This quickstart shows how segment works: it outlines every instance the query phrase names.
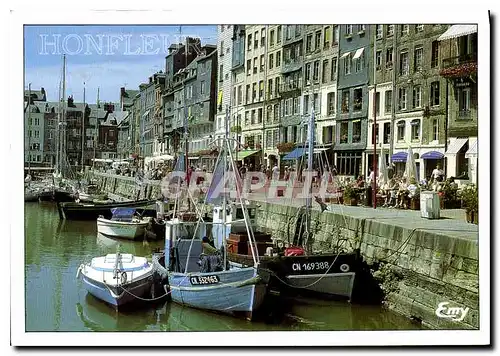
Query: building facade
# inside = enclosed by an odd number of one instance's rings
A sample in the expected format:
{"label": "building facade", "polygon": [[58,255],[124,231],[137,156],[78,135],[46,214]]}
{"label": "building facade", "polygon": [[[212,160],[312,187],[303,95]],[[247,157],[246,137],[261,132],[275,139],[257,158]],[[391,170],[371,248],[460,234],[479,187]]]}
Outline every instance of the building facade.
{"label": "building facade", "polygon": [[338,98],[337,103],[336,137],[334,150],[335,154],[335,162],[339,175],[357,176],[363,174],[365,163],[364,156],[367,145],[368,111],[368,89],[371,52],[370,47],[370,41],[371,31],[369,25],[352,25],[340,25],[339,36],[340,49],[339,54],[339,62],[337,94]]}
{"label": "building facade", "polygon": [[242,129],[244,124],[243,119],[245,112],[245,98],[246,76],[245,68],[246,48],[245,44],[246,36],[245,25],[233,25],[232,28],[231,44],[232,48],[231,75],[232,79],[231,85],[231,89],[234,98],[234,92],[236,92],[236,99],[233,100],[231,113],[233,122],[234,123],[231,127],[236,139],[239,144],[238,150],[241,149],[244,142],[242,136]]}
{"label": "building facade", "polygon": [[234,96],[236,95],[236,86],[233,87],[232,82],[233,78],[231,74],[233,50],[233,43],[232,39],[233,35],[233,25],[219,25],[218,28],[217,52],[218,60],[217,83],[217,100],[216,117],[214,123],[214,134],[215,138],[224,137],[225,133],[227,115],[229,115],[228,129],[232,129],[236,124],[233,117],[233,104],[236,100]]}

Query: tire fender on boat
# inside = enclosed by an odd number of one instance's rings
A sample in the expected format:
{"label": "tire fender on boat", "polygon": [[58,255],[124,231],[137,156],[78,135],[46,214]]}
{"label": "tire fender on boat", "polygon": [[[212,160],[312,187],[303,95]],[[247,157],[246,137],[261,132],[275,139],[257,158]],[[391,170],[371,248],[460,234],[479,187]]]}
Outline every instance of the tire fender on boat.
{"label": "tire fender on boat", "polygon": [[340,271],[345,273],[348,272],[349,272],[350,268],[348,264],[342,264],[340,267]]}
{"label": "tire fender on boat", "polygon": [[80,265],[77,270],[76,276],[77,280],[79,277],[83,266],[81,265]]}

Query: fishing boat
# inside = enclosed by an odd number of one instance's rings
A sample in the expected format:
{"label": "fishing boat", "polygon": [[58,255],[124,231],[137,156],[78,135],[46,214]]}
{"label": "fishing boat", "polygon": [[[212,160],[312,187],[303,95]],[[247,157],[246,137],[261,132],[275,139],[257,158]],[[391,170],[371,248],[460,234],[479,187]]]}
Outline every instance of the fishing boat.
{"label": "fishing boat", "polygon": [[77,196],[80,202],[106,201],[108,198],[108,194],[99,192],[99,189],[97,185],[91,184],[84,189],[78,191]]}
{"label": "fishing boat", "polygon": [[[226,134],[217,161],[212,181],[205,202],[213,205],[213,216],[211,224],[203,219],[202,214],[197,211],[197,221],[191,221],[185,216],[176,216],[175,211],[173,219],[166,222],[165,233],[165,248],[163,256],[154,256],[153,261],[156,270],[162,275],[166,275],[165,291],[170,294],[172,300],[176,303],[194,308],[224,313],[252,320],[256,311],[260,308],[266,295],[268,278],[258,273],[259,257],[256,252],[254,236],[248,213],[242,199],[241,184],[238,171],[235,166],[228,137],[227,118],[226,123]],[[229,261],[227,257],[227,241],[230,201],[228,194],[219,194],[217,187],[220,182],[226,182],[227,175],[235,184],[239,201],[244,217],[244,223],[250,244],[254,262],[252,266],[245,266]],[[203,251],[207,243],[207,230],[211,227],[214,244],[211,254]],[[186,154],[177,162],[187,161]],[[187,134],[185,143],[187,147]]]}
{"label": "fishing boat", "polygon": [[[359,252],[345,253],[339,247],[331,253],[312,253],[310,246],[312,231],[311,233],[312,186],[310,186],[309,194],[306,200],[306,206],[300,209],[295,221],[291,220],[291,225],[295,225],[294,238],[289,247],[278,247],[269,241],[267,246],[257,249],[260,253],[260,270],[271,275],[270,288],[286,294],[304,294],[330,298],[331,297],[346,299],[350,300],[354,286],[355,272],[360,262]],[[252,256],[247,253],[245,236],[238,234],[233,227],[229,226],[231,230],[232,246],[243,243],[243,252],[233,249],[229,255],[230,260],[244,265],[251,266],[253,262]],[[308,158],[307,164],[308,170],[312,172],[312,163],[314,140],[314,110],[308,119],[308,139],[306,143]]]}
{"label": "fishing boat", "polygon": [[57,206],[60,218],[70,220],[95,220],[102,215],[103,218],[108,219],[112,219],[112,208],[136,208],[142,216],[147,216],[144,212],[147,208],[155,204],[155,200],[136,200],[138,201],[116,202],[103,204],[91,203],[82,203],[70,202],[62,203],[58,202]]}
{"label": "fishing boat", "polygon": [[77,279],[81,277],[83,284],[87,291],[95,297],[117,308],[133,301],[147,296],[151,291],[153,280],[153,270],[152,266],[145,257],[138,257],[131,254],[122,254],[118,252],[115,254],[109,254],[105,256],[93,258],[90,263],[80,265],[77,271]]}
{"label": "fishing boat", "polygon": [[108,237],[119,238],[133,240],[140,237],[144,237],[146,228],[151,221],[150,217],[143,218],[136,215],[136,209],[130,208],[111,208],[112,216],[110,220],[100,216],[97,220],[97,229],[99,233]]}

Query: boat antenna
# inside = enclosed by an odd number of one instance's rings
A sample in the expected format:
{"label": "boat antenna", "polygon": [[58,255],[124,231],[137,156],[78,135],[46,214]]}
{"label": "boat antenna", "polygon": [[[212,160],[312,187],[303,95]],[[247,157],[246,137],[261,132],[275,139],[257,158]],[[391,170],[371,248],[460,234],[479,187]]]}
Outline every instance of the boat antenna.
{"label": "boat antenna", "polygon": [[312,108],[311,114],[309,118],[308,125],[308,133],[307,146],[308,150],[307,165],[307,173],[306,184],[308,184],[308,191],[306,199],[306,216],[305,237],[305,241],[306,251],[309,255],[311,252],[311,246],[310,242],[311,230],[311,215],[312,193],[312,183],[313,161],[314,134],[314,123],[315,117],[314,108]]}

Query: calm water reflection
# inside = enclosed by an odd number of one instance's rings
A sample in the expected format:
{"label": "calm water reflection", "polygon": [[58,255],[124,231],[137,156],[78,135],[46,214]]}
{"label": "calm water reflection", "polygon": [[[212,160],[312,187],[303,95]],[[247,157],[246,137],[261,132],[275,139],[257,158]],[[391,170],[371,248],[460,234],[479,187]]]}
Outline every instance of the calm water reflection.
{"label": "calm water reflection", "polygon": [[116,252],[118,243],[122,252],[143,256],[151,255],[152,250],[162,246],[163,242],[151,242],[145,245],[141,242],[119,241],[97,235],[96,222],[60,221],[56,207],[50,204],[25,203],[25,216],[26,331],[224,331],[237,330],[241,331],[260,330],[360,330],[415,329],[420,328],[401,316],[377,307],[353,305],[343,302],[329,302],[308,300],[280,301],[278,305],[284,310],[274,322],[249,322],[231,317],[183,307],[171,302],[165,302],[153,305],[137,305],[129,310],[116,312],[105,304],[87,294],[76,275],[77,268],[83,262],[93,257]]}

